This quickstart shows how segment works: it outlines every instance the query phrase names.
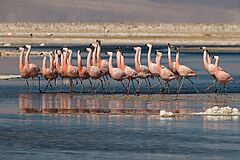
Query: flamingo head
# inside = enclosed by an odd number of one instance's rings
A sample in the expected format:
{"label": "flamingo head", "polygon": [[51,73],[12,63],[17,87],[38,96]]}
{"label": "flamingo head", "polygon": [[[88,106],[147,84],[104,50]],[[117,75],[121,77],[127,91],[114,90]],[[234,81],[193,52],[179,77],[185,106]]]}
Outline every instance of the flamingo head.
{"label": "flamingo head", "polygon": [[118,52],[122,52],[121,48],[119,47],[117,47],[116,50]]}
{"label": "flamingo head", "polygon": [[137,52],[141,51],[141,47],[133,47],[133,49]]}
{"label": "flamingo head", "polygon": [[69,54],[72,54],[73,52],[70,48],[68,51]]}
{"label": "flamingo head", "polygon": [[143,46],[146,46],[150,48],[151,46],[152,48],[152,44],[148,43]]}
{"label": "flamingo head", "polygon": [[169,44],[171,43],[167,43],[168,47],[170,48],[174,48],[174,46],[172,45]]}
{"label": "flamingo head", "polygon": [[53,55],[53,51],[50,51],[49,54],[51,57]]}
{"label": "flamingo head", "polygon": [[92,43],[88,46],[92,47],[91,46],[95,48],[96,48],[98,44],[94,42],[95,43]]}
{"label": "flamingo head", "polygon": [[203,46],[204,47],[200,47],[200,51],[201,50],[207,51],[207,47]]}
{"label": "flamingo head", "polygon": [[90,47],[86,47],[88,48],[83,49],[89,53],[90,53],[92,52],[92,48]]}
{"label": "flamingo head", "polygon": [[61,51],[68,52],[68,48],[66,47],[60,49],[63,50]]}
{"label": "flamingo head", "polygon": [[156,50],[155,53],[155,55],[161,57],[162,56],[162,52],[161,52],[158,50]]}
{"label": "flamingo head", "polygon": [[81,54],[81,50],[78,50],[77,53],[78,54],[80,55]]}
{"label": "flamingo head", "polygon": [[219,58],[219,56],[214,56],[211,58],[218,60]]}
{"label": "flamingo head", "polygon": [[97,39],[96,41],[100,46],[101,44],[101,40]]}
{"label": "flamingo head", "polygon": [[180,48],[179,47],[175,47],[175,51],[178,52],[180,51]]}
{"label": "flamingo head", "polygon": [[30,49],[31,47],[31,45],[24,45],[24,47]]}
{"label": "flamingo head", "polygon": [[23,47],[19,47],[15,50],[22,51],[24,51],[24,48]]}
{"label": "flamingo head", "polygon": [[61,56],[62,52],[61,50],[56,50],[55,54],[58,54],[56,55]]}
{"label": "flamingo head", "polygon": [[113,52],[107,52],[104,54],[111,56],[113,55]]}

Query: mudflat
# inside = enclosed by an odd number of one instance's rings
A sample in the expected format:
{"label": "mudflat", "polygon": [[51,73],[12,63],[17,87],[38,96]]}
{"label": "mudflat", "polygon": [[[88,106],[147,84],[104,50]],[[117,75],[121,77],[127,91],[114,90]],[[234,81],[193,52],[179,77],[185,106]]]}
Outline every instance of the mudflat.
{"label": "mudflat", "polygon": [[36,44],[40,45],[53,44],[86,44],[97,39],[101,39],[104,44],[142,44],[146,43],[161,44],[165,44],[169,42],[180,45],[240,45],[240,24],[192,24],[186,23],[176,24],[154,23],[83,23],[0,23],[0,44],[4,46],[8,46],[22,44]]}

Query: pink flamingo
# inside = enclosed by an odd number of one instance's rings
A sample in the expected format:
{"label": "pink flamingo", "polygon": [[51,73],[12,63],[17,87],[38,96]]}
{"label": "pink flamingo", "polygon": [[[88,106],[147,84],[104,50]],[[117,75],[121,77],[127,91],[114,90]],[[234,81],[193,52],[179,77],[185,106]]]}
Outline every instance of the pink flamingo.
{"label": "pink flamingo", "polygon": [[[218,88],[218,84],[221,83],[224,85],[224,91],[226,94],[226,84],[231,81],[234,80],[230,75],[230,74],[225,71],[219,69],[219,56],[214,56],[213,59],[214,57],[216,61],[215,62],[215,70],[214,74],[216,78],[217,82],[217,88]],[[218,91],[218,89],[216,90]]]}
{"label": "pink flamingo", "polygon": [[155,52],[157,65],[158,73],[163,80],[166,81],[166,82],[163,87],[163,91],[164,90],[166,85],[168,89],[168,93],[170,93],[170,88],[169,81],[176,79],[175,75],[172,71],[165,67],[162,67],[161,65],[161,61],[162,53],[160,51],[156,50]]}
{"label": "pink flamingo", "polygon": [[[63,61],[63,55],[61,51],[62,50],[55,50],[55,62],[57,71],[59,75],[62,79],[62,88],[63,86],[63,78],[64,78],[62,73]],[[61,65],[59,62],[59,56],[61,56]]]}
{"label": "pink flamingo", "polygon": [[[97,80],[99,80],[101,84],[102,88],[103,91],[103,81],[101,80],[102,72],[100,68],[94,65],[91,65],[91,61],[92,51],[93,53],[92,48],[86,48],[87,53],[88,51],[87,62],[87,71],[92,79]],[[93,87],[89,90],[92,92],[93,88]]]}
{"label": "pink flamingo", "polygon": [[[151,77],[157,77],[157,78],[159,82],[158,84],[152,86],[152,88],[161,84],[161,81],[159,77],[160,77],[157,66],[157,64],[152,62],[151,58],[152,44],[145,44],[145,46],[147,46],[149,48],[148,53],[148,67],[151,74],[152,74]],[[163,65],[162,67],[164,67]]]}
{"label": "pink flamingo", "polygon": [[125,72],[126,76],[127,80],[128,78],[127,90],[128,88],[127,93],[128,95],[130,92],[130,81],[132,82],[133,88],[134,86],[133,80],[135,80],[137,81],[138,84],[140,82],[135,78],[139,77],[137,76],[137,72],[133,69],[125,64],[125,62],[123,54],[121,49],[120,48],[120,47],[115,48],[117,49],[117,66],[118,68],[123,70]]}
{"label": "pink flamingo", "polygon": [[145,81],[148,86],[148,90],[150,91],[151,87],[151,85],[149,81],[148,77],[151,75],[149,70],[147,66],[141,64],[141,59],[140,55],[141,51],[141,47],[134,47],[132,48],[136,51],[135,56],[135,68],[138,74],[139,79],[140,77],[140,83],[139,81],[138,87],[136,91],[136,93],[140,94],[139,93],[141,84],[142,84],[142,80],[145,79]]}
{"label": "pink flamingo", "polygon": [[115,88],[116,88],[117,81],[120,81],[125,89],[125,86],[122,81],[128,76],[126,74],[122,69],[118,68],[114,68],[112,64],[112,57],[113,53],[111,52],[107,52],[105,53],[109,55],[109,64],[108,62],[109,66],[109,72],[111,77],[115,80],[116,80],[115,86],[113,92],[115,92]]}
{"label": "pink flamingo", "polygon": [[28,79],[30,78],[30,74],[27,73],[27,69],[25,65],[23,64],[23,60],[24,48],[23,47],[19,47],[16,49],[20,51],[19,67],[20,74],[23,79],[25,79],[26,83],[23,87],[26,85],[29,87],[29,84],[27,80]]}
{"label": "pink flamingo", "polygon": [[172,61],[171,48],[174,47],[169,44],[171,43],[168,43],[168,61],[169,69],[175,74],[176,80],[179,80],[179,75],[176,68],[176,62],[174,62]]}
{"label": "pink flamingo", "polygon": [[[200,51],[201,50],[205,51],[203,53],[203,59],[204,69],[214,78],[214,82],[210,85],[208,87],[205,91],[209,90],[211,87],[215,86],[217,81],[215,75],[215,64],[211,64],[211,60],[208,49],[205,47],[200,47]],[[220,67],[219,68],[220,70],[224,70]]]}
{"label": "pink flamingo", "polygon": [[175,48],[176,52],[176,68],[178,73],[181,78],[180,82],[178,83],[181,83],[178,89],[177,93],[180,93],[180,91],[182,87],[184,80],[186,79],[190,81],[197,93],[199,93],[199,92],[195,86],[193,82],[190,78],[193,77],[198,77],[198,76],[193,70],[188,67],[184,65],[181,65],[180,63],[179,48]]}
{"label": "pink flamingo", "polygon": [[[51,81],[56,79],[56,73],[58,76],[58,72],[57,74],[53,69],[53,60],[52,53],[51,51],[49,55],[50,59],[50,66],[51,67],[47,68],[47,56],[45,53],[44,56],[42,64],[42,73],[44,77],[48,82],[46,88],[45,86],[44,92],[45,92],[49,85],[50,85],[50,86],[53,92],[53,88],[51,82]],[[43,55],[43,53],[39,54],[42,55]]]}
{"label": "pink flamingo", "polygon": [[81,91],[81,93],[84,86],[82,81],[85,80],[87,80],[88,79],[92,89],[92,83],[90,79],[90,76],[87,70],[87,67],[83,67],[82,65],[81,50],[79,50],[77,51],[78,55],[78,68],[80,80],[82,85]]}
{"label": "pink flamingo", "polygon": [[107,75],[109,75],[109,64],[107,60],[102,60],[101,57],[101,42],[100,40],[96,40],[97,44],[97,63],[98,67],[102,70],[103,74],[106,78],[107,81]]}
{"label": "pink flamingo", "polygon": [[72,64],[67,64],[67,58],[68,48],[63,48],[64,52],[63,53],[63,64],[62,73],[64,78],[69,78],[70,80],[70,84],[71,92],[73,92],[73,85],[74,87],[72,80],[78,78],[79,76],[78,68],[74,66],[70,65]]}
{"label": "pink flamingo", "polygon": [[[25,61],[25,65],[27,73],[28,74],[29,74],[32,79],[33,85],[34,87],[34,79],[36,76],[39,80],[39,91],[42,92],[40,88],[40,78],[41,74],[40,69],[37,65],[33,63],[29,63],[29,56],[31,51],[31,47],[30,45],[26,45],[24,46],[28,49],[26,54]],[[32,92],[32,89],[31,90]]]}

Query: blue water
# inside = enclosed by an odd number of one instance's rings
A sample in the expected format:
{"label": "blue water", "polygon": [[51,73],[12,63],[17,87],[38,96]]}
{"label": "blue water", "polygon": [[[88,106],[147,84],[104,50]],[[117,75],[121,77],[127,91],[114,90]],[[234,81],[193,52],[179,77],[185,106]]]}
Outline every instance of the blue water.
{"label": "blue water", "polygon": [[[49,93],[39,94],[35,85],[32,95],[26,88],[19,90],[24,83],[22,80],[0,81],[0,159],[110,159],[166,159],[181,160],[192,159],[196,160],[205,159],[215,160],[224,159],[239,159],[240,151],[240,121],[239,117],[234,117],[188,116],[172,118],[161,118],[157,115],[109,115],[105,114],[95,115],[91,115],[72,113],[63,114],[41,113],[26,113],[24,109],[29,108],[33,108],[39,111],[45,108],[62,108],[66,109],[77,108],[130,108],[161,109],[184,112],[188,111],[193,112],[193,111],[200,112],[215,105],[235,107],[240,109],[240,93],[239,85],[240,83],[239,70],[234,68],[239,68],[240,53],[228,51],[220,53],[222,67],[234,77],[236,82],[228,84],[228,95],[216,95],[213,90],[209,91],[210,95],[202,91],[213,81],[202,68],[202,53],[190,53],[186,52],[181,54],[182,63],[187,64],[200,75],[200,79],[193,79],[197,87],[201,92],[201,94],[196,94],[189,83],[185,85],[179,98],[177,98],[174,94],[162,96],[159,92],[158,86],[152,90],[151,95],[145,94],[147,91],[146,85],[142,87],[140,96],[124,96],[121,85],[117,86],[117,94],[113,95],[99,93],[95,95],[75,93],[75,94],[66,93],[56,94],[48,90]],[[18,70],[17,66],[18,62],[18,58],[0,58],[0,73],[10,74],[17,74]],[[127,58],[126,62],[131,66],[134,55],[127,47],[122,46]],[[42,59],[36,56],[30,60],[40,64]],[[176,83],[173,82],[171,91],[174,93]],[[146,54],[143,52],[143,63],[146,63]],[[86,81],[84,91],[88,91],[88,84]],[[42,78],[42,89],[45,85],[45,81]],[[105,49],[113,50],[114,46]],[[166,55],[163,60],[166,65]],[[156,80],[151,80],[152,83],[156,83]],[[75,89],[80,90],[78,85]],[[68,86],[65,91],[69,90]],[[47,50],[50,48],[43,48]]]}

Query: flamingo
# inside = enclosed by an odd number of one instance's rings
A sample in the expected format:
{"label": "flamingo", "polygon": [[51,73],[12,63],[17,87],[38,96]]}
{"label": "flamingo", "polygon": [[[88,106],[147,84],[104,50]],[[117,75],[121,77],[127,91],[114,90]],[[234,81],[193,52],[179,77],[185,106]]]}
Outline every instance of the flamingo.
{"label": "flamingo", "polygon": [[128,81],[127,87],[128,91],[127,89],[127,94],[129,94],[130,90],[130,81],[132,82],[133,88],[134,86],[133,80],[136,80],[138,84],[140,82],[135,78],[139,77],[137,76],[137,72],[133,69],[125,64],[125,62],[123,54],[121,49],[120,48],[120,47],[115,48],[117,49],[117,67],[123,70],[125,73],[127,77]]}
{"label": "flamingo", "polygon": [[[64,77],[62,72],[63,62],[63,55],[61,51],[62,50],[55,50],[55,62],[57,71],[59,75],[62,79],[62,89],[63,87],[63,79]],[[61,65],[59,62],[59,56],[61,56]]]}
{"label": "flamingo", "polygon": [[151,85],[149,81],[149,79],[146,79],[150,76],[150,72],[147,66],[141,64],[141,60],[140,55],[141,51],[141,47],[134,47],[132,48],[136,51],[135,56],[135,68],[138,74],[138,76],[140,79],[140,81],[138,85],[138,90],[137,88],[136,93],[140,94],[139,93],[140,87],[142,83],[142,81],[144,78],[146,83],[148,86],[148,88],[150,91]]}
{"label": "flamingo", "polygon": [[215,67],[214,71],[215,70],[214,74],[216,78],[217,82],[217,87],[218,89],[218,84],[221,83],[224,85],[224,90],[225,94],[227,90],[226,89],[226,84],[231,81],[234,80],[230,75],[230,74],[225,71],[219,69],[219,56],[214,56],[213,59],[214,57],[216,61],[215,62]]}
{"label": "flamingo", "polygon": [[97,63],[98,67],[102,70],[103,74],[106,78],[107,81],[107,75],[109,75],[109,64],[107,60],[102,60],[101,57],[101,42],[100,40],[96,40],[97,44]]}
{"label": "flamingo", "polygon": [[26,83],[23,87],[26,85],[29,87],[29,84],[27,80],[28,79],[30,78],[30,74],[27,73],[27,69],[25,65],[23,64],[23,60],[24,48],[23,47],[19,47],[16,49],[20,51],[19,67],[20,74],[23,79],[25,79]]}
{"label": "flamingo", "polygon": [[[47,56],[45,53],[44,56],[42,64],[42,73],[44,77],[48,82],[46,88],[45,86],[44,92],[45,92],[49,85],[50,85],[50,86],[53,92],[53,88],[51,82],[52,80],[56,80],[56,75],[58,75],[58,73],[54,71],[53,65],[53,61],[52,52],[49,53],[50,62],[50,66],[51,67],[47,68]],[[43,55],[43,53],[39,54],[42,55]]]}
{"label": "flamingo", "polygon": [[[203,53],[203,59],[204,69],[214,78],[214,82],[205,89],[205,91],[209,90],[211,87],[215,86],[217,81],[215,75],[215,64],[211,64],[211,60],[208,49],[206,48],[208,47],[200,47],[200,51],[201,50],[205,51]],[[224,70],[220,67],[219,68],[220,70]]]}
{"label": "flamingo", "polygon": [[74,66],[70,65],[72,64],[67,64],[67,58],[68,48],[63,48],[64,52],[62,53],[63,55],[63,64],[62,73],[64,78],[69,78],[70,80],[71,93],[72,91],[73,93],[73,85],[74,87],[72,80],[78,78],[79,76],[78,68]]}
{"label": "flamingo", "polygon": [[[85,49],[88,53],[87,60],[87,72],[88,72],[90,77],[95,80],[99,80],[101,84],[102,88],[103,91],[103,81],[100,79],[102,75],[102,72],[100,68],[94,65],[91,65],[91,61],[92,51],[93,53],[92,48],[87,48]],[[90,90],[92,91],[93,90],[93,86]]]}
{"label": "flamingo", "polygon": [[[159,83],[151,87],[154,87],[161,84],[161,81],[159,77],[160,77],[159,72],[158,74],[157,64],[152,62],[151,58],[152,44],[145,44],[145,46],[146,46],[149,48],[148,53],[148,66],[149,70],[152,75],[150,76],[155,77],[153,76],[157,77],[157,78],[159,82]],[[164,67],[163,65],[162,67]]]}
{"label": "flamingo", "polygon": [[92,83],[90,79],[89,80],[90,76],[87,70],[87,67],[83,67],[82,65],[81,50],[79,50],[77,51],[78,57],[78,68],[80,80],[82,84],[81,93],[84,86],[82,80],[84,80],[88,79],[92,89]]}
{"label": "flamingo", "polygon": [[183,83],[185,79],[189,80],[196,91],[198,94],[199,92],[195,86],[193,82],[190,78],[193,77],[198,77],[198,75],[190,68],[188,66],[182,65],[180,63],[179,48],[175,48],[176,52],[176,66],[177,72],[181,78],[180,83],[181,83],[178,89],[177,93],[180,93],[180,91],[182,87]]}
{"label": "flamingo", "polygon": [[115,80],[116,80],[115,87],[114,86],[114,91],[115,93],[115,89],[116,87],[117,81],[120,81],[125,89],[125,86],[122,81],[128,76],[126,74],[122,69],[118,68],[114,68],[112,64],[112,58],[113,52],[107,52],[105,53],[109,55],[109,64],[108,62],[109,66],[109,72],[111,77]]}
{"label": "flamingo", "polygon": [[26,45],[23,47],[26,47],[28,49],[26,55],[25,60],[25,64],[26,70],[28,75],[29,74],[32,79],[33,85],[34,87],[34,79],[36,76],[39,80],[39,91],[42,92],[40,88],[40,79],[39,75],[41,75],[40,70],[40,69],[37,65],[33,63],[29,63],[29,57],[31,50],[31,45]]}
{"label": "flamingo", "polygon": [[169,94],[170,92],[170,88],[169,81],[176,79],[175,75],[172,71],[165,67],[162,67],[161,65],[161,61],[162,53],[158,50],[155,51],[156,59],[157,67],[159,76],[165,81],[167,82],[164,84],[163,91],[165,87],[167,84],[168,92]]}

